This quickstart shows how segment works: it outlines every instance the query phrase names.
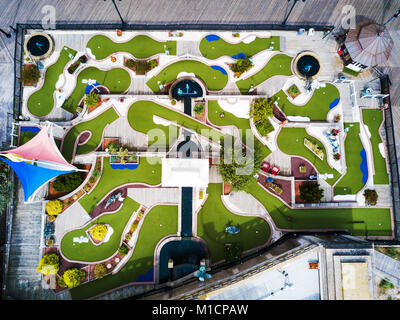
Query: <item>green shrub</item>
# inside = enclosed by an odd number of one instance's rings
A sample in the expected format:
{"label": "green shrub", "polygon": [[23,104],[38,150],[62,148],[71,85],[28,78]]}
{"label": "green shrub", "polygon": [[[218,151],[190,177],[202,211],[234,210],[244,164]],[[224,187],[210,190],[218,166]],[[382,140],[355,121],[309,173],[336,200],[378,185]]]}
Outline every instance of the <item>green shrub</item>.
{"label": "green shrub", "polygon": [[119,151],[120,147],[120,145],[116,142],[112,142],[107,145],[107,146],[109,154],[115,154]]}
{"label": "green shrub", "polygon": [[320,202],[322,198],[324,193],[324,189],[319,189],[319,184],[317,183],[305,183],[299,186],[300,192],[300,198],[308,203],[311,203]]}
{"label": "green shrub", "polygon": [[232,64],[231,66],[231,70],[236,73],[243,73],[253,67],[253,65],[250,59],[249,58],[246,58],[242,59],[237,59],[235,64]]}
{"label": "green shrub", "polygon": [[123,245],[119,247],[118,252],[122,255],[126,255],[129,251],[129,249],[125,246]]}
{"label": "green shrub", "polygon": [[45,208],[48,215],[57,215],[62,212],[63,207],[63,203],[59,200],[50,200],[52,201],[48,201]]}
{"label": "green shrub", "polygon": [[100,177],[101,175],[101,174],[100,170],[94,170],[92,174],[92,176],[96,179]]}
{"label": "green shrub", "polygon": [[382,279],[382,280],[379,285],[380,288],[385,289],[390,289],[388,288],[393,289],[394,287],[394,285],[389,281],[385,279]]}
{"label": "green shrub", "polygon": [[363,194],[367,203],[371,205],[376,205],[378,199],[378,195],[376,191],[371,189],[366,189]]}
{"label": "green shrub", "polygon": [[127,67],[132,69],[132,67],[133,69],[135,65],[135,61],[132,59],[127,59],[125,64]]}
{"label": "green shrub", "polygon": [[101,279],[102,278],[107,274],[107,270],[105,264],[103,263],[99,263],[101,264],[96,264],[94,270],[94,274],[97,279]]}
{"label": "green shrub", "polygon": [[78,286],[85,277],[86,275],[85,271],[77,269],[78,268],[74,268],[72,269],[66,270],[62,276],[65,283],[69,288],[73,288]]}
{"label": "green shrub", "polygon": [[83,178],[81,173],[79,172],[72,172],[74,173],[70,173],[58,176],[53,183],[53,187],[56,191],[61,192],[70,192],[74,190],[83,182]]}
{"label": "green shrub", "polygon": [[130,233],[126,233],[125,236],[125,240],[128,241],[132,238],[132,235]]}

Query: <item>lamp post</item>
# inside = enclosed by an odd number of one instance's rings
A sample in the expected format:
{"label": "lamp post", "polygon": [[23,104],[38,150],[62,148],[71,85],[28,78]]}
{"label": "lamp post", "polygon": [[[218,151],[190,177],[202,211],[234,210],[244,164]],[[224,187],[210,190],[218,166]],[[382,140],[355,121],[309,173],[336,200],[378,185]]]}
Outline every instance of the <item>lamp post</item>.
{"label": "lamp post", "polygon": [[[285,25],[294,7],[299,0],[294,0],[293,4],[290,10],[283,23]],[[301,0],[304,2],[307,0]],[[291,0],[288,0],[289,3]]]}
{"label": "lamp post", "polygon": [[[126,25],[126,23],[123,19],[115,2],[115,0],[111,0],[114,5],[115,8],[120,18],[122,25],[122,29],[124,29]],[[107,0],[103,0],[105,1]],[[122,0],[118,0],[120,1]]]}
{"label": "lamp post", "polygon": [[385,26],[389,23],[394,19],[398,17],[400,14],[400,8],[385,24],[384,22],[384,26]]}
{"label": "lamp post", "polygon": [[6,32],[2,29],[0,29],[0,32],[4,34],[4,36],[5,34],[7,38],[11,38],[11,34]]}

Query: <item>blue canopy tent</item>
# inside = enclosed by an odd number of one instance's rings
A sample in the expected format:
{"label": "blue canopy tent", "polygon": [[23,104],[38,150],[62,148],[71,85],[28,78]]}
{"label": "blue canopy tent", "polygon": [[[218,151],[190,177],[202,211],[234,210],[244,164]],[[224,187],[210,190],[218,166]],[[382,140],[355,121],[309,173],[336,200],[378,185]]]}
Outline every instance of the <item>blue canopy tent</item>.
{"label": "blue canopy tent", "polygon": [[63,170],[57,170],[43,167],[32,164],[22,161],[20,162],[12,161],[4,157],[0,157],[0,159],[8,164],[14,171],[18,177],[22,185],[24,192],[24,200],[27,201],[34,193],[38,189],[52,179],[60,175],[68,173],[74,172],[74,170],[67,171]]}

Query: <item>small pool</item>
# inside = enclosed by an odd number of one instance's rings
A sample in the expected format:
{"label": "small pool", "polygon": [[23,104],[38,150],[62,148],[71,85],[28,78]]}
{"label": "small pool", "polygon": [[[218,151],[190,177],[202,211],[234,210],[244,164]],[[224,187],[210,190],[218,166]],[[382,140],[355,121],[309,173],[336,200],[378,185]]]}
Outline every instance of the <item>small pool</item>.
{"label": "small pool", "polygon": [[366,184],[368,179],[368,172],[367,159],[365,150],[364,147],[360,153],[360,155],[362,159],[362,161],[360,165],[360,168],[362,172],[363,176],[362,180],[364,184]]}
{"label": "small pool", "polygon": [[330,103],[329,108],[332,109],[337,106],[340,100],[341,99],[337,98],[335,99],[334,100],[334,101]]}
{"label": "small pool", "polygon": [[137,278],[135,282],[154,282],[154,268],[152,268],[146,273],[141,275]]}
{"label": "small pool", "polygon": [[227,73],[225,69],[217,65],[214,65],[210,67],[212,68],[212,69],[220,71],[223,75],[227,75]]}
{"label": "small pool", "polygon": [[237,54],[232,56],[232,58],[237,59],[245,59],[246,57],[247,56],[243,53],[239,53]]}
{"label": "small pool", "polygon": [[110,164],[111,168],[114,169],[128,169],[133,170],[138,168],[139,164],[137,163],[127,163],[123,164],[119,163],[113,163],[115,164]]}
{"label": "small pool", "polygon": [[33,126],[21,126],[20,128],[20,132],[24,132],[25,131],[35,133],[39,132],[41,129],[39,127]]}
{"label": "small pool", "polygon": [[314,56],[307,54],[300,57],[297,62],[297,68],[300,74],[307,78],[315,75],[319,72],[320,68],[320,66],[319,62]]}
{"label": "small pool", "polygon": [[220,37],[216,35],[212,34],[213,35],[208,35],[205,37],[207,41],[216,41],[220,39]]}

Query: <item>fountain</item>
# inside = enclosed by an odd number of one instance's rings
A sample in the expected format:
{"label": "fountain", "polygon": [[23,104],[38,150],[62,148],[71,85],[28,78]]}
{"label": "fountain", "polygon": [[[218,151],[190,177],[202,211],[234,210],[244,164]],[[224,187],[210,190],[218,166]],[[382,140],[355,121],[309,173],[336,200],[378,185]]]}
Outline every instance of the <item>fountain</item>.
{"label": "fountain", "polygon": [[198,278],[200,282],[201,281],[205,281],[205,279],[210,279],[211,277],[211,275],[207,273],[206,272],[206,267],[202,265],[199,269],[198,271],[194,272],[194,276]]}

